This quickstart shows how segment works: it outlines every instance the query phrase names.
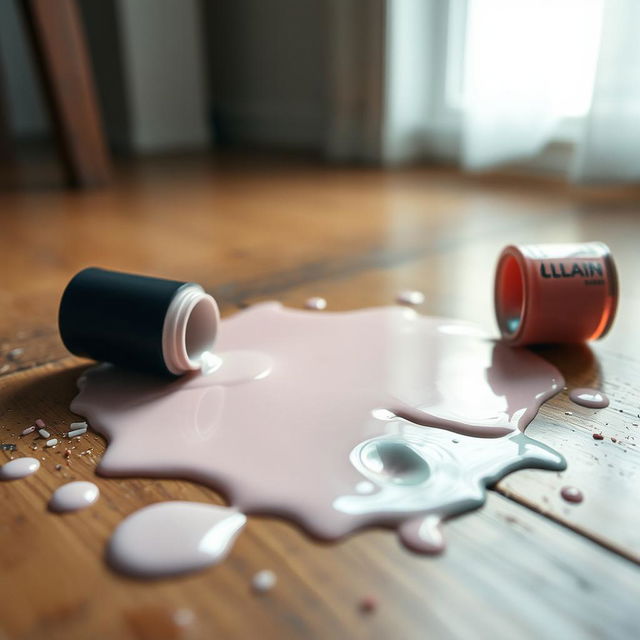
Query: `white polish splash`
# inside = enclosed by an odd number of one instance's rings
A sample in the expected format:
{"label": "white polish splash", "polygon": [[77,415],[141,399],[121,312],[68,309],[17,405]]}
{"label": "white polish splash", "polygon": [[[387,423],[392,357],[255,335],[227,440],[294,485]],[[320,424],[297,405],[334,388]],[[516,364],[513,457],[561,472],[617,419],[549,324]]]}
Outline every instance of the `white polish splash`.
{"label": "white polish splash", "polygon": [[216,488],[242,513],[266,513],[290,518],[316,537],[333,540],[369,525],[396,525],[406,546],[426,552],[439,548],[436,521],[476,507],[484,501],[486,486],[513,470],[529,466],[559,470],[566,465],[559,454],[522,433],[543,402],[563,388],[564,382],[556,368],[531,352],[497,343],[472,324],[422,316],[412,309],[389,307],[341,313],[289,310],[276,303],[259,304],[222,321],[217,354],[218,363],[208,375],[194,374],[169,383],[102,365],[89,370],[79,381],[80,392],[71,405],[73,411],[90,419],[92,427],[107,437],[109,444],[98,469],[106,475],[145,475],[187,478]]}
{"label": "white polish splash", "polygon": [[29,457],[24,457],[11,460],[0,467],[0,479],[5,480],[13,480],[26,477],[38,471],[40,464],[39,460]]}
{"label": "white polish splash", "polygon": [[93,483],[86,481],[75,481],[63,485],[55,490],[49,502],[50,511],[63,512],[76,511],[92,505],[98,500],[100,493],[99,488]]}
{"label": "white polish splash", "polygon": [[220,506],[180,501],[170,501],[151,505],[137,511],[125,519],[116,529],[109,543],[108,558],[111,565],[121,572],[143,578],[150,578],[181,574],[200,569],[219,562],[228,554],[234,540],[246,523],[246,517],[236,510]]}

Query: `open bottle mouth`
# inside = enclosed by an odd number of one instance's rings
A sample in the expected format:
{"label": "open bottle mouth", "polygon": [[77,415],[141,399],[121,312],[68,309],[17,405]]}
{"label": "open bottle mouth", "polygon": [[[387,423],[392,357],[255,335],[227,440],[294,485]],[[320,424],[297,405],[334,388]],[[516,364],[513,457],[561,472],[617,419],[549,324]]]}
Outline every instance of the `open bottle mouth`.
{"label": "open bottle mouth", "polygon": [[525,278],[522,266],[515,256],[507,253],[500,261],[497,268],[495,298],[496,314],[500,330],[504,336],[510,338],[515,336],[521,329],[524,317],[525,305]]}
{"label": "open bottle mouth", "polygon": [[197,284],[188,284],[178,290],[171,303],[165,317],[163,332],[163,356],[167,367],[171,373],[177,375],[201,369],[203,365],[203,360],[213,349],[219,322],[219,313],[216,301]]}

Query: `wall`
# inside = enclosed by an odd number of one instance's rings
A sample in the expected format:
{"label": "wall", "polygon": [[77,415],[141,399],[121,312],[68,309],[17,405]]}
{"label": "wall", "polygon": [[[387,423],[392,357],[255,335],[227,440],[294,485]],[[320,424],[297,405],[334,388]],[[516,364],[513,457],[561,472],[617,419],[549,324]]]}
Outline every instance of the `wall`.
{"label": "wall", "polygon": [[[111,146],[117,150],[141,153],[170,151],[208,147],[210,140],[210,130],[207,118],[206,76],[204,64],[200,0],[80,0],[78,4],[87,36],[103,119]],[[48,132],[48,123],[21,18],[15,0],[0,0],[0,51],[11,130],[17,139],[42,138]]]}
{"label": "wall", "polygon": [[167,150],[200,148],[208,144],[209,132],[206,120],[206,103],[205,76],[199,2],[195,0],[116,0],[120,18],[125,78],[129,107],[133,148],[140,152],[154,152]]}
{"label": "wall", "polygon": [[[212,128],[219,141],[240,144],[319,149],[324,148],[327,127],[328,25],[327,0],[78,0],[88,40],[105,126],[112,149],[142,153],[204,148],[210,144]],[[13,130],[18,139],[46,136],[48,124],[15,0],[0,0],[0,45]]]}
{"label": "wall", "polygon": [[204,3],[207,31],[207,48],[213,109],[212,116],[216,132],[222,141],[296,148],[318,148],[324,144],[327,112],[327,26],[326,3],[322,0],[223,0]]}

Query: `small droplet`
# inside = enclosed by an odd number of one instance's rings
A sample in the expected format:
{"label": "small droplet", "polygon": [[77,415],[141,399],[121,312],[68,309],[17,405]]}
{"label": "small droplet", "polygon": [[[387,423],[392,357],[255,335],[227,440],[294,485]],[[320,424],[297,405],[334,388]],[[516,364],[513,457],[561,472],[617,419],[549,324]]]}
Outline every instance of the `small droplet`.
{"label": "small droplet", "polygon": [[361,599],[358,606],[360,610],[364,613],[372,613],[376,610],[378,606],[378,602],[376,598],[371,595],[367,595]]}
{"label": "small droplet", "polygon": [[52,511],[63,512],[78,510],[89,506],[96,502],[100,494],[99,489],[95,484],[85,481],[74,481],[61,486],[54,492],[49,502],[49,507]]}
{"label": "small droplet", "polygon": [[305,308],[313,310],[322,310],[326,309],[327,305],[326,299],[319,297],[309,297],[305,302]]}
{"label": "small droplet", "polygon": [[606,408],[609,404],[609,399],[604,393],[596,389],[584,388],[578,388],[572,390],[569,395],[570,400],[579,405],[591,408]]}
{"label": "small droplet", "polygon": [[396,302],[402,305],[417,306],[423,304],[425,300],[425,295],[421,291],[415,290],[404,290],[397,293],[396,298]]}
{"label": "small droplet", "polygon": [[566,486],[561,489],[561,495],[564,500],[568,502],[575,503],[581,503],[584,498],[583,494],[578,488],[570,486]]}
{"label": "small droplet", "polygon": [[37,459],[29,457],[25,457],[12,460],[4,464],[0,469],[0,478],[4,480],[12,480],[22,478],[34,473],[40,468],[40,463]]}
{"label": "small droplet", "polygon": [[277,582],[277,576],[273,571],[267,570],[261,570],[254,575],[252,579],[252,586],[253,590],[259,593],[265,593],[273,588]]}
{"label": "small droplet", "polygon": [[593,433],[592,436],[594,440],[603,440],[604,438],[604,436],[600,433]]}

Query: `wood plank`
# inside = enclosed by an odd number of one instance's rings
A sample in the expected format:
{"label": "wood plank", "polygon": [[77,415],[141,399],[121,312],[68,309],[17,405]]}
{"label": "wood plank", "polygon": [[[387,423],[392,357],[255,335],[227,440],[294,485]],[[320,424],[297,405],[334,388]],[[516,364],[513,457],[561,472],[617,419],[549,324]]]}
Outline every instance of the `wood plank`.
{"label": "wood plank", "polygon": [[[555,519],[640,564],[640,512],[632,505],[637,505],[640,470],[640,400],[637,382],[640,376],[640,360],[634,357],[609,352],[604,348],[597,348],[590,363],[586,352],[572,356],[583,363],[567,375],[568,387],[591,386],[603,389],[611,399],[611,406],[601,410],[589,409],[572,404],[565,391],[541,409],[540,415],[526,431],[529,435],[562,452],[568,463],[568,469],[562,473],[545,474],[535,470],[528,470],[508,476],[497,485],[500,492]],[[577,486],[586,497],[581,504],[569,504],[560,497],[560,490],[565,486]],[[604,440],[593,440],[593,434],[603,434]]]}
{"label": "wood plank", "polygon": [[[640,569],[574,533],[502,497],[492,494],[485,508],[445,524],[450,549],[439,558],[421,558],[402,549],[391,532],[380,530],[361,532],[338,544],[317,544],[293,527],[274,519],[254,517],[224,564],[185,578],[142,582],[113,575],[103,561],[104,545],[110,533],[123,516],[144,505],[167,498],[220,502],[214,492],[184,481],[94,478],[94,466],[105,445],[100,437],[89,432],[73,452],[70,467],[64,461],[61,447],[34,452],[42,459],[42,468],[34,477],[0,484],[4,544],[0,545],[0,560],[6,584],[11,584],[11,597],[0,598],[0,628],[10,638],[41,638],[96,637],[141,638],[179,637],[179,631],[171,617],[184,608],[195,616],[188,637],[324,638],[329,637],[405,638],[532,637],[632,637],[639,623]],[[58,436],[73,417],[67,409],[80,368],[71,360],[4,377],[0,384],[1,423],[9,435],[41,416]],[[46,511],[46,501],[55,487],[73,478],[97,481],[102,495],[97,505],[83,512],[61,516]],[[263,596],[252,595],[249,584],[252,575],[265,567],[274,570],[280,579],[274,591]],[[376,612],[367,616],[357,609],[361,597],[372,595],[380,602]],[[31,453],[29,437],[19,440],[20,453]]]}

